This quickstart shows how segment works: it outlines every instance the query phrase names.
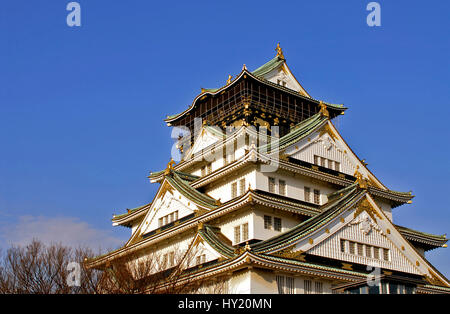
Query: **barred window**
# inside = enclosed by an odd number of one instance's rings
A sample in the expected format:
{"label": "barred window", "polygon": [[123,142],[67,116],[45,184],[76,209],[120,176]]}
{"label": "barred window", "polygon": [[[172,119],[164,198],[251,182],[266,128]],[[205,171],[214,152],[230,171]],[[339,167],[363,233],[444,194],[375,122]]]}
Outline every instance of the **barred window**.
{"label": "barred window", "polygon": [[282,225],[281,218],[275,217],[274,218],[274,230],[277,231],[281,231],[282,229]]}
{"label": "barred window", "polygon": [[275,193],[275,178],[270,177],[268,178],[269,192],[274,193]]}
{"label": "barred window", "polygon": [[310,202],[311,200],[311,192],[310,188],[305,186],[304,189],[304,195],[305,201]]}
{"label": "barred window", "polygon": [[368,245],[365,245],[365,247],[366,257],[370,257],[371,259],[372,255],[372,247]]}
{"label": "barred window", "polygon": [[380,249],[378,247],[374,247],[374,258],[376,259],[380,259],[380,255],[379,253]]}
{"label": "barred window", "polygon": [[159,218],[158,221],[158,227],[161,227],[163,224],[163,218]]}
{"label": "barred window", "polygon": [[175,221],[178,220],[178,211],[175,211],[174,214],[174,219]]}
{"label": "barred window", "polygon": [[272,217],[267,215],[264,215],[264,229],[270,229],[268,230],[272,229]]}
{"label": "barred window", "polygon": [[245,190],[245,186],[246,184],[245,182],[245,178],[244,178],[240,180],[239,183],[239,195],[243,195]]}
{"label": "barred window", "polygon": [[235,243],[239,243],[240,241],[240,226],[236,226],[235,228],[234,226],[234,241]]}
{"label": "barred window", "polygon": [[212,171],[212,164],[210,163],[208,164],[207,165],[207,174],[210,174]]}
{"label": "barred window", "polygon": [[363,256],[363,244],[357,243],[357,249],[358,255]]}
{"label": "barred window", "polygon": [[385,261],[389,261],[389,250],[384,248],[383,249],[383,258]]}
{"label": "barred window", "polygon": [[319,156],[315,155],[314,156],[314,164],[319,165]]}
{"label": "barred window", "polygon": [[246,223],[242,225],[242,241],[244,241],[248,240],[249,236],[248,227],[248,223]]}
{"label": "barred window", "polygon": [[314,189],[314,202],[315,204],[319,204],[320,206],[320,190]]}
{"label": "barred window", "polygon": [[341,252],[345,253],[346,249],[345,248],[345,243],[346,241],[342,239],[340,241],[340,246]]}
{"label": "barred window", "polygon": [[340,163],[336,161],[335,162],[335,168],[333,168],[337,171],[340,171]]}
{"label": "barred window", "polygon": [[294,278],[285,276],[277,275],[276,278],[277,286],[279,295],[280,294],[294,294],[295,292]]}
{"label": "barred window", "polygon": [[321,282],[315,282],[315,293],[319,294],[323,294],[323,283]]}
{"label": "barred window", "polygon": [[304,280],[304,293],[307,294],[312,294],[312,284],[311,280]]}
{"label": "barred window", "polygon": [[282,195],[286,195],[286,182],[283,180],[279,180],[279,194]]}
{"label": "barred window", "polygon": [[206,174],[206,168],[204,165],[201,169],[201,176],[205,176]]}
{"label": "barred window", "polygon": [[355,250],[356,244],[355,242],[349,242],[349,253],[351,254],[355,254],[356,248]]}
{"label": "barred window", "polygon": [[326,159],[324,158],[320,158],[320,166],[325,167],[326,167],[325,163]]}
{"label": "barred window", "polygon": [[330,169],[334,169],[333,164],[334,161],[329,159],[328,160],[328,168]]}
{"label": "barred window", "polygon": [[237,197],[237,182],[233,182],[231,185],[231,197],[233,198]]}

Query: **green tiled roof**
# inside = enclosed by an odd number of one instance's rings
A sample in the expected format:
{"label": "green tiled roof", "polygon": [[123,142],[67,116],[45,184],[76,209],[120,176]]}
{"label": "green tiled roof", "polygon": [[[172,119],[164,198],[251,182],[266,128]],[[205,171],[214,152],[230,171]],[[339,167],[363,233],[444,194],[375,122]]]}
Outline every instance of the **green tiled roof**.
{"label": "green tiled roof", "polygon": [[114,220],[121,218],[123,218],[129,215],[130,215],[135,212],[151,204],[152,203],[149,203],[132,209],[127,209],[127,213],[122,214],[118,215],[115,215],[113,219]]}
{"label": "green tiled roof", "polygon": [[277,56],[275,57],[269,61],[252,72],[253,75],[258,76],[263,76],[268,73],[275,69],[281,65],[285,62],[285,60]]}
{"label": "green tiled roof", "polygon": [[186,197],[200,205],[213,209],[218,207],[217,200],[205,194],[200,192],[194,188],[190,186],[188,181],[181,178],[175,171],[171,171],[170,174],[165,176],[169,183],[178,191]]}
{"label": "green tiled roof", "polygon": [[[281,150],[301,139],[309,135],[322,126],[322,125],[329,119],[321,114],[322,113],[317,113],[309,118],[302,121],[298,124],[292,128],[290,132],[279,139],[279,144],[278,148]],[[264,152],[270,152],[271,147],[271,143],[269,143],[259,147],[258,150]]]}
{"label": "green tiled roof", "polygon": [[202,229],[198,230],[203,239],[216,250],[223,255],[228,257],[232,257],[235,255],[234,248],[231,244],[229,240],[220,232],[220,228],[205,224]]}
{"label": "green tiled roof", "polygon": [[348,205],[354,202],[366,193],[364,190],[358,188],[358,184],[351,184],[351,188],[347,187],[341,190],[342,196],[336,198],[332,201],[327,203],[321,208],[322,213],[304,221],[295,227],[287,231],[276,236],[252,245],[251,245],[254,252],[264,252],[275,249],[281,246],[286,246],[292,243],[306,235],[318,229],[341,213],[343,211],[347,209]]}

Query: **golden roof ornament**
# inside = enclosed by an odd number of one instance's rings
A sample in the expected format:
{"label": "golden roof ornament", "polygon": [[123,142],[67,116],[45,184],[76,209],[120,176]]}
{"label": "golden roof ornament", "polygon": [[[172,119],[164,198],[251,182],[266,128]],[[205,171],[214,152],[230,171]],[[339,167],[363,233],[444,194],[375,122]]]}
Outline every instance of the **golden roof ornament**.
{"label": "golden roof ornament", "polygon": [[284,59],[284,55],[283,54],[281,46],[280,48],[280,43],[278,43],[276,48],[277,54],[276,56],[282,59]]}
{"label": "golden roof ornament", "polygon": [[322,101],[320,101],[319,104],[320,108],[320,112],[323,116],[328,117],[329,117],[329,113],[327,109],[327,105]]}
{"label": "golden roof ornament", "polygon": [[232,79],[232,75],[229,75],[227,81],[227,83],[225,84],[229,85],[230,84]]}
{"label": "golden roof ornament", "polygon": [[355,169],[354,177],[356,177],[356,178],[355,182],[358,183],[359,187],[363,189],[367,189],[367,183],[365,179],[364,179],[362,174],[358,171],[359,167],[358,165],[356,171]]}
{"label": "golden roof ornament", "polygon": [[167,165],[166,169],[164,173],[165,175],[169,174],[171,170],[174,170],[173,166],[175,163],[175,162],[172,157],[171,159]]}
{"label": "golden roof ornament", "polygon": [[246,64],[243,64],[242,70],[247,70]]}

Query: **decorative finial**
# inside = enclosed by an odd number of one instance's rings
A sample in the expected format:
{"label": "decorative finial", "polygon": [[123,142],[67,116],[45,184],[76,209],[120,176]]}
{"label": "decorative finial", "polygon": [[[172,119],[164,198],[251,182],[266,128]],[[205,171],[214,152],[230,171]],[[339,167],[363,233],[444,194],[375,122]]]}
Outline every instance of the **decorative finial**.
{"label": "decorative finial", "polygon": [[201,88],[201,93],[204,93],[206,90],[203,88]]}
{"label": "decorative finial", "polygon": [[227,81],[227,85],[229,85],[230,84],[232,79],[232,75],[229,75]]}
{"label": "decorative finial", "polygon": [[361,173],[357,169],[354,174],[354,178],[355,176],[356,178],[355,182],[358,183],[359,187],[363,189],[367,189],[367,183],[365,179],[363,177]]}
{"label": "decorative finial", "polygon": [[166,175],[170,173],[170,171],[174,169],[173,166],[175,163],[175,162],[172,157],[170,161],[167,165],[166,169],[164,173]]}
{"label": "decorative finial", "polygon": [[319,102],[320,109],[320,113],[326,117],[329,117],[329,113],[327,109],[327,105],[322,101]]}
{"label": "decorative finial", "polygon": [[246,64],[243,64],[242,70],[247,70]]}
{"label": "decorative finial", "polygon": [[282,59],[284,59],[284,55],[283,54],[281,46],[280,48],[280,43],[278,43],[276,48],[277,54],[276,56]]}

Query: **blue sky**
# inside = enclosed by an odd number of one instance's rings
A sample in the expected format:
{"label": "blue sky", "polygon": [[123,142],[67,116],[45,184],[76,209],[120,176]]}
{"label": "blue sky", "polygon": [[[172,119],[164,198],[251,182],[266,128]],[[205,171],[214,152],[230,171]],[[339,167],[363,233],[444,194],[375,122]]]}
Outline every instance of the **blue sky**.
{"label": "blue sky", "polygon": [[[163,122],[164,116],[180,112],[189,106],[202,87],[209,88],[223,86],[229,74],[239,74],[244,62],[251,71],[273,57],[276,43],[280,42],[289,66],[307,91],[315,98],[334,103],[343,103],[350,109],[338,121],[339,130],[359,156],[366,159],[371,169],[390,189],[413,192],[416,196],[412,205],[404,205],[394,210],[395,223],[430,233],[442,234],[450,231],[450,210],[446,197],[450,187],[449,144],[449,57],[450,3],[446,1],[381,1],[381,27],[368,27],[366,21],[368,0],[328,1],[175,1],[169,2],[80,0],[82,27],[69,28],[66,23],[68,1],[41,0],[37,1],[3,0],[0,9],[0,243],[21,243],[33,236],[112,248],[127,240],[129,229],[111,227],[111,215],[150,202],[157,187],[147,182],[148,171],[163,169],[170,158],[170,130]],[[445,275],[450,276],[450,249],[436,249],[426,255]]]}

